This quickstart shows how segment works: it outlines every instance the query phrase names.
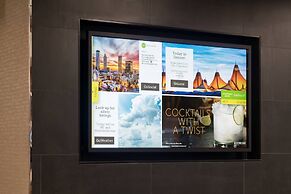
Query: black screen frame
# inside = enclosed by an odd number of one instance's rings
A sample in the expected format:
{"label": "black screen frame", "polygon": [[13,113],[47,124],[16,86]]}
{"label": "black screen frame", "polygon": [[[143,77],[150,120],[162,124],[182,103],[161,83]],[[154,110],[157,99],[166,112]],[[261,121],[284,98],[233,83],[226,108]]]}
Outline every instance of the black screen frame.
{"label": "black screen frame", "polygon": [[[254,37],[207,32],[150,25],[104,21],[80,20],[80,28],[79,37],[80,41],[79,50],[80,55],[79,62],[79,112],[80,134],[80,162],[84,163],[107,162],[154,162],[163,161],[216,160],[239,160],[260,159],[260,151],[261,147],[260,142],[260,38]],[[91,148],[91,90],[91,84],[90,43],[92,35],[123,38],[138,39],[157,41],[163,41],[179,43],[190,43],[211,46],[219,46],[237,48],[247,48],[248,65],[247,72],[248,90],[247,94],[248,116],[248,137],[247,148],[241,148],[238,152],[237,148],[220,149],[210,148],[195,149],[183,148]]]}

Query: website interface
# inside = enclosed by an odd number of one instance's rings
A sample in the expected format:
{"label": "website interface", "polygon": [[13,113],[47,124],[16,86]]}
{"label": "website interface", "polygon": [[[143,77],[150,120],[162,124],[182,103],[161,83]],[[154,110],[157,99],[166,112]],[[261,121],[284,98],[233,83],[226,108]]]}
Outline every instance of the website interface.
{"label": "website interface", "polygon": [[91,148],[98,148],[234,148],[247,148],[247,135],[246,120],[247,62],[247,50],[243,49],[160,42],[92,36],[91,41],[91,101],[92,105],[91,114]]}

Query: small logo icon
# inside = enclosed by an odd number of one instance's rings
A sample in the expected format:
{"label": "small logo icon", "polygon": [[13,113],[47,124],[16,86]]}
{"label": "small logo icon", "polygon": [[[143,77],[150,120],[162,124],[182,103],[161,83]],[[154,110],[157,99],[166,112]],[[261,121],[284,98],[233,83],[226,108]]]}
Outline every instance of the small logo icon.
{"label": "small logo icon", "polygon": [[146,46],[145,42],[144,44],[143,42],[141,45],[142,48],[145,48]]}

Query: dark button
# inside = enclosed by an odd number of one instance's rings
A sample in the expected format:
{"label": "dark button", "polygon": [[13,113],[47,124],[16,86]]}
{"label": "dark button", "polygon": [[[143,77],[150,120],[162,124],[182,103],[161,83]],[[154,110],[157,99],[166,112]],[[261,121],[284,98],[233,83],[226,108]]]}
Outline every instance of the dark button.
{"label": "dark button", "polygon": [[157,83],[141,83],[141,90],[157,91],[159,91],[159,84]]}
{"label": "dark button", "polygon": [[94,137],[95,139],[95,144],[114,144],[114,137]]}
{"label": "dark button", "polygon": [[175,87],[188,88],[188,81],[186,80],[171,80],[171,87]]}

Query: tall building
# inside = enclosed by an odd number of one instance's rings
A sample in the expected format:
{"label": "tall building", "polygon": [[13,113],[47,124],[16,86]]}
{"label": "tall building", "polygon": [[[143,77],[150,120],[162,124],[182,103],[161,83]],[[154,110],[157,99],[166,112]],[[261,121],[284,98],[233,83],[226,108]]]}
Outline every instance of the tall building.
{"label": "tall building", "polygon": [[107,57],[105,53],[103,59],[104,68],[102,69],[107,70]]}
{"label": "tall building", "polygon": [[126,61],[125,64],[125,73],[132,73],[132,71],[133,61]]}
{"label": "tall building", "polygon": [[165,90],[166,90],[166,73],[164,70],[162,73],[162,89]]}
{"label": "tall building", "polygon": [[96,70],[98,70],[99,72],[100,68],[100,51],[98,50],[96,50]]}
{"label": "tall building", "polygon": [[121,73],[122,73],[122,56],[118,56],[118,72]]}

